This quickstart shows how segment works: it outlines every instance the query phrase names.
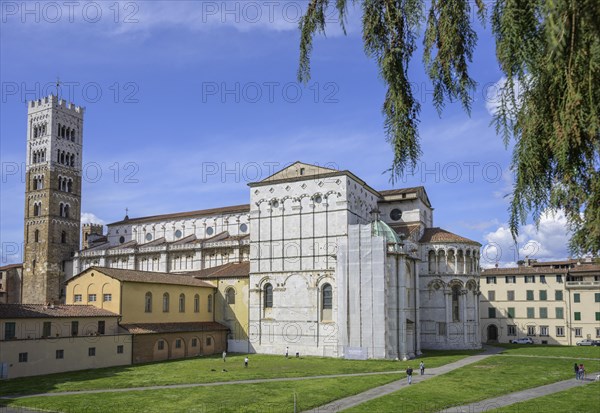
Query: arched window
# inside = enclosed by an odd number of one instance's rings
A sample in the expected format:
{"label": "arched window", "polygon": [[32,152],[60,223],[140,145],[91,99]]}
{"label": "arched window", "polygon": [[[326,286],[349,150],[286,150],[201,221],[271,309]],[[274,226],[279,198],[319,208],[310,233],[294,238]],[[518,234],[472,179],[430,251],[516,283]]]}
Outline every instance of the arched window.
{"label": "arched window", "polygon": [[67,241],[67,235],[65,231],[62,231],[61,234],[61,243],[65,244]]}
{"label": "arched window", "polygon": [[200,298],[198,294],[197,293],[194,297],[194,311],[195,313],[199,313],[200,309]]}
{"label": "arched window", "polygon": [[185,296],[182,292],[179,297],[179,312],[185,312]]}
{"label": "arched window", "polygon": [[163,296],[163,312],[169,312],[169,295],[168,293],[164,293]]}
{"label": "arched window", "polygon": [[332,286],[329,284],[324,284],[322,288],[322,309],[325,310],[331,310],[332,308],[333,295]]}
{"label": "arched window", "polygon": [[152,311],[152,294],[151,292],[147,292],[145,295],[145,312],[147,313],[151,313]]}
{"label": "arched window", "polygon": [[69,218],[69,212],[70,206],[67,204],[65,204],[64,209],[64,216],[65,218]]}
{"label": "arched window", "polygon": [[34,233],[34,242],[39,242],[39,231],[37,228]]}
{"label": "arched window", "polygon": [[70,166],[73,167],[75,166],[75,156],[73,153],[70,157]]}
{"label": "arched window", "polygon": [[207,309],[209,313],[212,313],[213,301],[212,293],[208,295],[207,304]]}
{"label": "arched window", "polygon": [[264,307],[267,308],[272,308],[273,306],[273,288],[271,284],[267,283],[264,287]]}
{"label": "arched window", "polygon": [[232,288],[228,288],[226,291],[226,302],[229,304],[235,304],[235,290]]}
{"label": "arched window", "polygon": [[41,203],[35,203],[34,206],[34,216],[39,216],[41,213]]}
{"label": "arched window", "polygon": [[461,289],[459,285],[454,285],[452,288],[452,314],[453,322],[457,322],[460,321],[459,299],[461,291]]}
{"label": "arched window", "polygon": [[67,183],[67,189],[66,187],[67,192],[71,193],[72,191],[73,180],[71,179],[69,179]]}

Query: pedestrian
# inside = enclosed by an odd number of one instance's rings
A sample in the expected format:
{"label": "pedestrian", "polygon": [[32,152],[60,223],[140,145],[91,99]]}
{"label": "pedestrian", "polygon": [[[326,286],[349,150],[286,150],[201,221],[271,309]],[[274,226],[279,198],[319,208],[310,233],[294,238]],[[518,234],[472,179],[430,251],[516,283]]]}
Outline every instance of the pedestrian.
{"label": "pedestrian", "polygon": [[412,377],[413,369],[409,366],[406,371],[408,383],[410,385],[412,382]]}
{"label": "pedestrian", "polygon": [[585,372],[584,365],[581,363],[579,366],[579,376],[580,380],[584,380],[585,378]]}
{"label": "pedestrian", "polygon": [[575,377],[577,381],[579,378],[579,367],[577,363],[574,363],[574,367]]}
{"label": "pedestrian", "polygon": [[285,356],[287,359],[289,355],[289,347],[286,347]]}
{"label": "pedestrian", "polygon": [[425,367],[425,365],[423,361],[421,361],[420,364],[420,375],[424,375]]}
{"label": "pedestrian", "polygon": [[244,367],[247,368],[248,366],[248,364],[249,360],[247,356],[246,356],[244,360]]}

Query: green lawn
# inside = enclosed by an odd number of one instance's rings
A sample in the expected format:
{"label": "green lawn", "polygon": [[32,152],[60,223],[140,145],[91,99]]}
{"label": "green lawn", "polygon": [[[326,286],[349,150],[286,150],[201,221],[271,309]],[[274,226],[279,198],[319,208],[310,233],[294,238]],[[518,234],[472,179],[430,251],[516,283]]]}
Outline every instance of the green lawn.
{"label": "green lawn", "polygon": [[523,402],[518,403],[502,408],[491,410],[488,412],[505,413],[518,413],[529,412],[534,413],[538,412],[542,413],[577,413],[598,412],[600,409],[600,383],[594,383],[583,386],[577,387],[560,392]]}
{"label": "green lawn", "polygon": [[35,408],[53,411],[97,413],[109,411],[126,413],[139,412],[170,412],[217,412],[222,413],[233,412],[258,413],[293,412],[294,392],[296,392],[298,411],[303,411],[397,380],[399,374],[387,374],[368,377],[351,377],[251,384],[237,384],[199,388],[136,391],[120,393],[72,395],[68,396],[33,397],[11,401],[7,405]]}
{"label": "green lawn", "polygon": [[[243,355],[229,355],[225,364],[220,357],[206,357],[138,365],[99,369],[15,379],[0,382],[0,396],[80,390],[107,389],[190,383],[202,383],[224,381],[287,377],[317,376],[322,375],[405,370],[408,363],[389,360],[374,360],[362,361],[315,357],[287,358],[280,356],[251,354],[249,368],[243,368]],[[428,367],[434,367],[453,362],[473,354],[478,354],[478,351],[428,351],[427,356],[422,358]],[[223,373],[224,368],[229,371]]]}
{"label": "green lawn", "polygon": [[[500,355],[491,357],[480,362],[453,371],[444,375],[411,386],[389,395],[367,402],[346,411],[350,412],[393,412],[398,405],[403,407],[402,413],[417,412],[435,412],[449,407],[462,405],[525,389],[539,386],[567,379],[573,378],[571,360],[531,357],[505,357]],[[587,360],[585,364],[587,372],[600,371],[600,360],[591,361]]]}
{"label": "green lawn", "polygon": [[559,346],[537,345],[525,345],[503,344],[496,345],[494,346],[506,348],[502,354],[513,355],[526,355],[547,356],[562,357],[585,358],[596,358],[600,359],[600,347],[590,346]]}

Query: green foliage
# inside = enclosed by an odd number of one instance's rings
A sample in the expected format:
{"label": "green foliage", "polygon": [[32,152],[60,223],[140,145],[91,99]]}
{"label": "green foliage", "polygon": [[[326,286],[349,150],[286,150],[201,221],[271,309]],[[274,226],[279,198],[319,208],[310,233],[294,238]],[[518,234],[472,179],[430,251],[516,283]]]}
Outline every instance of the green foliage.
{"label": "green foliage", "polygon": [[[570,244],[573,254],[599,254],[600,247],[600,3],[596,0],[496,0],[492,5],[491,21],[499,64],[506,77],[494,123],[506,144],[515,139],[512,164],[515,180],[511,202],[509,223],[515,239],[530,213],[537,223],[544,211],[564,211],[573,235]],[[392,181],[402,176],[406,168],[415,165],[421,153],[418,132],[420,105],[412,94],[407,67],[416,48],[416,39],[425,14],[425,2],[418,0],[353,0],[363,6],[363,39],[366,54],[377,62],[381,77],[388,87],[383,107],[385,134],[394,151],[394,159],[390,169]],[[431,0],[427,16],[424,43],[424,65],[434,87],[434,105],[441,112],[446,101],[460,100],[467,113],[471,107],[471,92],[476,84],[467,71],[478,39],[471,25],[469,0]],[[331,0],[310,0],[306,13],[300,23],[301,39],[298,78],[306,82],[310,77],[310,58],[314,33],[325,33],[325,14]],[[343,29],[348,0],[335,0]],[[476,0],[479,18],[485,20],[485,10],[483,0]]]}

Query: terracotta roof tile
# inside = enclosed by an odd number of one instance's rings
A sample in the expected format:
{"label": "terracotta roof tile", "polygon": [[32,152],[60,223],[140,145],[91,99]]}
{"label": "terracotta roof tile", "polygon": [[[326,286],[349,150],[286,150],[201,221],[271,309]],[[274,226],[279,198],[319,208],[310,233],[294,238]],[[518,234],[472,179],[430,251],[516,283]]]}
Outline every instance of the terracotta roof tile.
{"label": "terracotta roof tile", "polygon": [[125,328],[130,334],[148,334],[167,333],[190,332],[226,331],[230,329],[226,326],[216,322],[184,322],[180,323],[150,323],[128,324],[122,324],[121,327]]}
{"label": "terracotta roof tile", "polygon": [[132,218],[108,224],[109,226],[113,225],[146,222],[170,220],[211,215],[241,213],[248,213],[250,210],[250,204],[244,204],[241,205],[230,206],[184,212],[156,215],[136,218]]}
{"label": "terracotta roof tile", "polygon": [[92,271],[96,271],[123,282],[155,283],[160,284],[167,284],[182,285],[215,288],[210,284],[188,275],[168,273],[143,271],[123,269],[96,267],[91,267],[66,282],[70,283],[71,282],[83,274]]}
{"label": "terracotta roof tile", "polygon": [[230,263],[223,265],[192,272],[186,273],[200,279],[228,278],[247,277],[249,276],[250,263],[246,261],[247,262],[235,263]]}
{"label": "terracotta roof tile", "polygon": [[17,264],[11,264],[0,267],[0,271],[4,271],[16,268],[22,268],[23,266],[22,262]]}
{"label": "terracotta roof tile", "polygon": [[537,266],[533,267],[524,266],[504,268],[494,268],[484,269],[481,276],[490,275],[509,275],[532,274],[538,274],[542,275],[547,274],[566,274],[568,271],[570,274],[587,273],[591,272],[600,274],[600,264],[590,264],[586,265],[576,266],[572,268],[557,268]]}
{"label": "terracotta roof tile", "polygon": [[442,229],[438,227],[434,228],[426,228],[423,235],[419,241],[419,243],[445,243],[452,242],[467,243],[481,246],[481,244],[477,242]]}
{"label": "terracotta roof tile", "polygon": [[119,315],[91,305],[59,305],[49,306],[41,304],[0,304],[0,319],[21,318],[39,318],[62,317],[116,317]]}

